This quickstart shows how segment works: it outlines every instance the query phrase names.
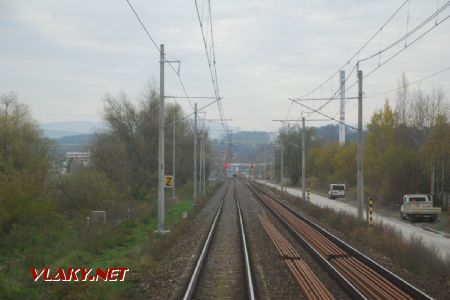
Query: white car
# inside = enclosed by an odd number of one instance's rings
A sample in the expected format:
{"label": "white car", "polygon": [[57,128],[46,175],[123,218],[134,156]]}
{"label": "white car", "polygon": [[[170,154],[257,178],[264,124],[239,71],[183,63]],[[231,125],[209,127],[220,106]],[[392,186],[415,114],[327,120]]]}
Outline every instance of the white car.
{"label": "white car", "polygon": [[426,219],[432,222],[436,221],[441,210],[441,207],[433,207],[433,200],[431,195],[425,194],[408,194],[403,196],[403,203],[401,207],[400,214],[402,219],[407,219],[413,222],[419,219]]}
{"label": "white car", "polygon": [[330,184],[330,188],[328,193],[330,199],[343,198],[345,197],[345,184]]}

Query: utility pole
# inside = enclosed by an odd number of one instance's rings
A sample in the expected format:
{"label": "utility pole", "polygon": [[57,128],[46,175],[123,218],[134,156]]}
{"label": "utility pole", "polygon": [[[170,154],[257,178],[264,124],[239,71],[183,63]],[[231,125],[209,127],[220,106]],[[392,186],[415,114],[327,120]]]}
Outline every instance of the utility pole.
{"label": "utility pole", "polygon": [[164,205],[165,203],[164,194],[165,178],[164,159],[165,161],[164,152],[164,136],[165,132],[164,125],[165,127],[164,112],[164,62],[165,58],[164,49],[164,44],[160,44],[160,94],[159,117],[159,140],[158,163],[158,224],[158,233],[163,233],[165,228],[165,209]]}
{"label": "utility pole", "polygon": [[173,152],[172,162],[173,160],[172,169],[172,177],[173,175],[172,182],[173,186],[172,187],[172,199],[176,199],[176,174],[175,176],[176,168],[176,111],[174,111],[173,122]]}
{"label": "utility pole", "polygon": [[194,183],[193,181],[194,188],[194,192],[193,197],[192,206],[195,206],[197,197],[197,103],[195,103],[194,106]]}
{"label": "utility pole", "polygon": [[306,178],[306,158],[305,151],[306,153],[305,136],[305,119],[306,118],[302,117],[302,200],[305,200]]}
{"label": "utility pole", "polygon": [[264,159],[263,158],[264,163],[263,174],[263,178],[261,179],[266,180],[267,180],[267,164],[266,145],[262,146],[264,147],[263,153]]}
{"label": "utility pole", "polygon": [[435,166],[433,165],[432,167],[431,176],[430,193],[433,197],[434,197],[435,179]]}
{"label": "utility pole", "polygon": [[205,136],[204,134],[202,141],[202,145],[203,157],[202,161],[203,175],[203,195],[206,195],[206,157],[205,140]]}
{"label": "utility pole", "polygon": [[281,162],[280,171],[280,183],[281,189],[283,192],[283,178],[284,172],[283,168],[284,162],[284,148],[282,144],[280,146],[281,156],[280,161],[281,159],[280,164]]}
{"label": "utility pole", "polygon": [[271,173],[271,183],[274,184],[274,180],[275,168],[274,163],[275,165],[275,145],[272,145],[272,156]]}
{"label": "utility pole", "polygon": [[203,159],[204,159],[203,152],[203,147],[204,133],[202,130],[200,141],[200,163],[199,167],[200,173],[199,190],[201,195],[203,195]]}
{"label": "utility pole", "polygon": [[362,107],[363,85],[363,75],[361,70],[359,70],[359,65],[357,74],[358,78],[358,136],[357,159],[357,190],[358,212],[358,217],[361,221],[363,218],[363,213],[364,195],[363,186],[364,188],[363,175],[363,126]]}
{"label": "utility pole", "polygon": [[213,173],[215,177],[215,182],[217,182],[218,178],[217,166],[216,155],[217,149],[215,144],[214,146],[214,150],[213,167]]}
{"label": "utility pole", "polygon": [[340,74],[340,120],[341,122],[339,126],[339,142],[342,147],[345,144],[346,136],[346,128],[344,124],[345,122],[345,71],[341,69]]}
{"label": "utility pole", "polygon": [[199,173],[198,190],[199,194],[202,195],[202,187],[201,189],[202,183],[202,136],[203,135],[199,134],[199,143],[200,141],[199,150]]}
{"label": "utility pole", "polygon": [[202,132],[201,145],[200,143],[201,150],[201,154],[200,168],[201,170],[200,185],[199,189],[201,190],[201,194],[204,195],[203,185],[204,181],[205,174],[204,173],[204,136],[204,131]]}

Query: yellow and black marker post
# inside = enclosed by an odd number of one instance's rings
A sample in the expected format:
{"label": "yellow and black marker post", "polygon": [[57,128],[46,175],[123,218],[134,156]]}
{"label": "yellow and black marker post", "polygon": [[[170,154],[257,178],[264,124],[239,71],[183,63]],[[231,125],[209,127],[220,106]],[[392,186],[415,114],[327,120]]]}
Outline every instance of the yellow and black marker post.
{"label": "yellow and black marker post", "polygon": [[369,198],[369,225],[372,226],[373,224],[373,202],[371,198]]}
{"label": "yellow and black marker post", "polygon": [[310,201],[310,188],[307,188],[307,201]]}

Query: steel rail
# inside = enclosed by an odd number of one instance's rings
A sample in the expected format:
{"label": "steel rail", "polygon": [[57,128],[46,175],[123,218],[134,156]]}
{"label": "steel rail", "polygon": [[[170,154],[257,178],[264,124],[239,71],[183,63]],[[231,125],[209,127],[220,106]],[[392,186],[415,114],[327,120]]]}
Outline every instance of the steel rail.
{"label": "steel rail", "polygon": [[[431,297],[404,280],[383,267],[368,257],[346,243],[323,228],[281,202],[274,196],[253,183],[246,182],[247,185],[258,198],[262,199],[255,189],[262,193],[273,200],[287,211],[334,243],[342,250],[346,251],[347,255],[343,257],[337,256],[332,257],[328,259],[334,262],[337,268],[342,271],[341,275],[344,273],[352,278],[357,284],[359,288],[372,296],[379,297],[381,292],[385,296],[384,291],[374,290],[376,291],[368,291],[367,288],[361,280],[366,276],[373,276],[370,274],[377,273],[382,279],[371,277],[382,286],[386,286],[384,280],[389,282],[414,299],[432,299]],[[281,216],[273,211],[263,199],[263,202],[295,235],[305,242],[289,223],[283,220]],[[399,295],[395,290],[387,292],[392,297],[399,297]],[[332,248],[326,247],[320,250],[328,252]],[[347,268],[352,268],[353,273],[349,272]],[[367,283],[372,285],[372,282]]]}
{"label": "steel rail", "polygon": [[253,277],[251,268],[250,259],[247,243],[247,241],[244,224],[240,204],[237,194],[236,182],[234,188],[234,197],[236,202],[239,222],[239,227],[242,246],[245,266],[248,295],[249,299],[254,300],[256,299],[255,292],[255,288],[253,282]]}
{"label": "steel rail", "polygon": [[[412,299],[411,297],[379,274],[370,269],[362,271],[360,270],[368,267],[358,261],[353,257],[350,258],[355,262],[351,264],[345,260],[350,257],[347,253],[337,246],[330,248],[330,240],[325,240],[326,242],[315,243],[314,247],[320,251],[326,258],[333,265],[345,276],[368,298],[397,299]],[[283,216],[284,219],[295,227],[297,234],[301,235],[310,242],[315,241],[321,234],[311,226],[304,222],[281,205],[271,197],[263,194],[262,201],[269,201],[269,203],[275,211],[279,211]]]}
{"label": "steel rail", "polygon": [[269,218],[264,214],[258,216],[259,221],[281,256],[282,261],[286,264],[289,270],[297,282],[307,298],[311,300],[315,299],[320,300],[330,300],[335,299],[334,297],[304,261],[293,247],[282,235],[269,220]]}
{"label": "steel rail", "polygon": [[[203,246],[195,267],[190,278],[189,283],[185,292],[183,299],[186,300],[192,299],[200,276],[207,257],[210,246],[215,235],[216,229],[223,211],[224,202],[231,184],[230,181],[222,194],[220,203]],[[239,224],[239,234],[241,242],[246,280],[248,296],[248,299],[252,300],[256,299],[255,287],[251,267],[251,262],[248,247],[247,238],[245,232],[245,228],[239,201],[237,195],[236,184],[234,181],[234,191],[233,195],[236,202]]]}
{"label": "steel rail", "polygon": [[219,207],[216,213],[212,223],[203,247],[192,274],[187,288],[184,295],[183,299],[188,300],[192,298],[200,274],[203,266],[212,240],[216,229],[219,218],[223,210],[223,205],[230,183],[228,183],[223,194],[222,195]]}
{"label": "steel rail", "polygon": [[[328,271],[331,276],[335,278],[338,283],[342,286],[353,299],[369,299],[363,295],[356,286],[355,286],[339,271],[324,257],[302,236],[296,233],[295,229],[277,212],[272,209],[268,204],[263,201],[261,202],[275,215],[294,236],[298,240],[304,245],[306,249],[312,256],[316,258],[321,265]],[[259,189],[256,185],[251,185],[247,182],[245,182],[250,190],[252,191],[257,198],[261,199],[261,196],[256,192],[255,187]]]}

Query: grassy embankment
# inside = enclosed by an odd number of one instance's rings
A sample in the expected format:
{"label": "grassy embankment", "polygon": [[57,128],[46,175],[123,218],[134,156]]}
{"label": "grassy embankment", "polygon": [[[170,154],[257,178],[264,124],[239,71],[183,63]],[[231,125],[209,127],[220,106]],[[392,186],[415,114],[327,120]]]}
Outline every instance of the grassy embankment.
{"label": "grassy embankment", "polygon": [[[92,299],[121,299],[132,286],[135,282],[130,281],[130,272],[123,282],[33,282],[29,267],[40,268],[49,267],[53,270],[60,268],[81,267],[90,268],[124,267],[129,268],[131,272],[144,268],[151,268],[173,243],[186,229],[186,224],[191,218],[185,221],[181,218],[183,211],[194,215],[220,185],[212,186],[208,189],[207,196],[200,199],[198,209],[192,210],[192,185],[185,185],[176,190],[180,201],[169,204],[167,208],[166,221],[167,229],[171,230],[170,234],[162,235],[155,233],[157,226],[157,214],[156,205],[152,204],[152,209],[148,217],[131,219],[115,225],[111,224],[92,226],[88,228],[83,224],[74,224],[62,219],[54,224],[59,228],[51,235],[51,244],[48,237],[38,237],[31,248],[25,249],[18,254],[13,248],[10,254],[0,257],[0,291],[1,299],[77,299],[81,298]],[[154,194],[150,199],[157,199]],[[166,199],[170,199],[169,192]]]}

